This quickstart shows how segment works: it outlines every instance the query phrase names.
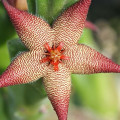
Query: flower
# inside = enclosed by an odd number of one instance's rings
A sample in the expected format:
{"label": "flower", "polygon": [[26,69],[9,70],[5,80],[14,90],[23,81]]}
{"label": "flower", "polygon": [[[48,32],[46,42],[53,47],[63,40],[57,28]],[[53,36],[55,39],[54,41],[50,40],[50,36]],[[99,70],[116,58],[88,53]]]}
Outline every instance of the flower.
{"label": "flower", "polygon": [[40,18],[23,11],[17,9],[11,5],[10,5],[13,0],[9,0],[9,2],[6,0],[1,0],[4,5],[18,34],[21,40],[29,50],[28,52],[24,52],[17,56],[8,67],[4,73],[0,77],[0,87],[4,87],[12,85],[19,84],[29,83],[35,81],[41,77],[45,78],[43,81],[48,96],[53,106],[53,107],[57,114],[59,120],[67,120],[67,115],[69,103],[71,88],[71,73],[85,74],[89,74],[105,72],[111,72],[120,73],[120,66],[116,64],[106,57],[101,54],[95,50],[87,46],[82,44],[78,44],[78,41],[81,36],[85,23],[87,15],[91,0],[81,0],[76,3],[63,12],[61,16],[59,16],[52,26],[51,28],[44,20]]}

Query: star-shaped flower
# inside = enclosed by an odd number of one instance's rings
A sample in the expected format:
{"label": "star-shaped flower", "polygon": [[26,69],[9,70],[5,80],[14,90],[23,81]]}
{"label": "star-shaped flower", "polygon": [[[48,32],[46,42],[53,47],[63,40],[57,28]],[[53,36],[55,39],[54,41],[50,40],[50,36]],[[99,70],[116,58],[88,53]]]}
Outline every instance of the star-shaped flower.
{"label": "star-shaped flower", "polygon": [[57,19],[51,27],[44,20],[40,18],[23,11],[18,10],[11,5],[12,0],[6,1],[8,0],[1,0],[4,5],[18,34],[21,40],[29,50],[28,52],[24,52],[19,55],[15,58],[7,69],[0,77],[0,87],[4,87],[17,84],[29,83],[35,81],[41,77],[45,78],[43,81],[48,96],[53,106],[53,107],[57,114],[59,120],[67,120],[67,115],[69,103],[71,88],[71,73],[85,74],[89,74],[105,72],[113,72],[120,73],[120,66],[116,64],[106,57],[101,54],[95,50],[87,46],[82,44],[78,44],[78,41],[81,36],[84,26],[89,7],[91,0],[81,0],[70,7],[60,16]]}

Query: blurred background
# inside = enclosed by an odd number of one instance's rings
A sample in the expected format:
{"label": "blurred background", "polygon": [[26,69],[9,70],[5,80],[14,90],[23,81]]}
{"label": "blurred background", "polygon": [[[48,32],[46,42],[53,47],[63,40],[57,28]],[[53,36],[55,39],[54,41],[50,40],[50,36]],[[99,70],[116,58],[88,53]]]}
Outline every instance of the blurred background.
{"label": "blurred background", "polygon": [[[72,90],[70,103],[68,116],[68,120],[120,120],[120,74],[110,73],[112,74],[104,74],[100,74],[88,75],[71,75],[72,79]],[[88,14],[87,20],[93,23],[97,28],[92,30],[87,25],[85,28],[79,42],[87,45],[97,50],[109,58],[120,65],[120,4],[120,0],[93,0]],[[57,117],[47,97],[42,82],[42,78],[40,80],[34,83],[23,85],[18,85],[4,88],[0,88],[0,120],[57,120]],[[19,53],[27,50],[21,42],[18,37],[3,6],[0,1],[0,75],[6,69],[12,59]],[[19,9],[24,10],[41,17],[45,20],[51,25],[56,18],[68,7],[79,0],[26,0],[15,0],[13,5]]]}

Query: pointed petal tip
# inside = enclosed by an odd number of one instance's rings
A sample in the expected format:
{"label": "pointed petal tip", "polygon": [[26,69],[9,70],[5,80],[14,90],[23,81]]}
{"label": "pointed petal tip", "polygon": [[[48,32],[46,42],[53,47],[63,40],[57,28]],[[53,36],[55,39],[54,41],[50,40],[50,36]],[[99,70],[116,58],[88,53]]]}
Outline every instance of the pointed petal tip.
{"label": "pointed petal tip", "polygon": [[6,75],[6,73],[2,73],[4,74],[0,75],[0,88],[9,86],[14,85],[14,84],[13,80],[11,83],[8,79],[10,78],[5,77]]}
{"label": "pointed petal tip", "polygon": [[[8,68],[0,77],[0,88],[5,87],[12,86],[13,85],[20,84],[20,81],[15,81],[14,76],[12,77],[10,74],[12,73],[11,69],[9,72]],[[17,76],[17,75],[16,74],[16,76]]]}
{"label": "pointed petal tip", "polygon": [[94,55],[93,56],[92,63],[96,64],[95,65],[95,73],[101,72],[104,73],[120,73],[120,65],[117,64],[110,59],[98,52],[97,53],[94,49]]}
{"label": "pointed petal tip", "polygon": [[3,86],[3,81],[0,74],[0,88],[4,87]]}
{"label": "pointed petal tip", "polygon": [[[115,63],[112,63],[110,64],[114,64],[112,65],[116,67],[111,68],[110,73],[111,71],[114,73],[120,73],[120,65],[119,65]],[[112,69],[113,69],[114,70],[112,70]]]}
{"label": "pointed petal tip", "polygon": [[67,69],[63,67],[60,67],[63,65],[59,65],[59,70],[57,72],[53,70],[51,72],[51,70],[49,71],[47,76],[45,76],[45,78],[43,82],[44,82],[44,84],[48,97],[51,102],[54,109],[57,115],[59,120],[67,120],[67,116],[68,112],[69,102],[71,90],[71,78],[69,73],[68,72],[67,70],[66,72]]}
{"label": "pointed petal tip", "polygon": [[59,120],[67,120],[68,109],[69,105],[69,98],[64,99],[58,100],[57,101],[53,99],[50,99],[55,111],[57,115]]}
{"label": "pointed petal tip", "polygon": [[54,38],[53,32],[54,32],[51,28],[49,24],[47,22],[40,18],[25,11],[21,10],[20,10],[16,8],[10,4],[9,5],[8,0],[2,0],[2,2],[10,18],[12,23],[13,23],[14,27],[15,28],[17,33],[21,40],[25,45],[28,49],[33,50],[33,49],[36,50],[41,50],[43,46],[46,43],[44,42],[48,42],[50,43]]}
{"label": "pointed petal tip", "polygon": [[38,61],[42,58],[38,55],[40,54],[36,52],[26,52],[22,53],[13,60],[6,70],[0,77],[0,87],[5,87],[13,85],[24,84],[25,84],[36,81],[37,80],[42,77],[43,77],[44,72],[46,75],[46,64],[40,64],[40,61]]}
{"label": "pointed petal tip", "polygon": [[8,5],[13,6],[14,6],[14,0],[1,0],[1,1],[4,5],[5,6],[10,6]]}
{"label": "pointed petal tip", "polygon": [[68,46],[68,45],[77,43],[79,39],[81,36],[82,32],[84,28],[85,23],[89,8],[90,4],[91,4],[91,0],[80,0],[74,4],[62,13],[61,16],[59,16],[56,20],[53,25],[53,28],[56,32],[57,40],[64,41],[65,45]]}
{"label": "pointed petal tip", "polygon": [[110,59],[100,53],[94,49],[91,48],[83,44],[78,44],[80,45],[76,45],[71,47],[72,49],[68,51],[67,56],[71,56],[70,57],[68,61],[65,61],[65,64],[67,65],[67,69],[68,68],[73,72],[71,73],[87,74],[104,73],[120,73],[120,65],[117,64]]}

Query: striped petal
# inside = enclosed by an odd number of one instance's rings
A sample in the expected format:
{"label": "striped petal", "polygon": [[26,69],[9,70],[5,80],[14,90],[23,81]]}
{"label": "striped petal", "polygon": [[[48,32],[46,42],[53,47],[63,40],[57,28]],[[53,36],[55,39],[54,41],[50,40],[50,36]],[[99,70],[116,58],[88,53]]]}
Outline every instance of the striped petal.
{"label": "striped petal", "polygon": [[67,120],[67,115],[69,103],[71,88],[71,80],[70,73],[68,73],[67,69],[60,64],[59,67],[59,71],[49,70],[47,76],[45,76],[44,83],[45,88],[48,95],[48,97],[50,100],[52,104],[54,109],[56,112],[58,116],[58,119],[61,120]]}
{"label": "striped petal", "polygon": [[3,3],[8,13],[15,28],[18,34],[22,41],[26,46],[27,47],[31,50],[35,49],[36,50],[41,49],[46,42],[49,42],[53,40],[54,38],[53,31],[47,23],[43,20],[42,19],[28,13],[17,9],[10,5],[6,0],[2,0]]}
{"label": "striped petal", "polygon": [[67,45],[73,44],[77,43],[82,33],[86,19],[86,18],[88,11],[91,1],[92,0],[78,0],[80,1],[70,7],[59,17],[58,18],[53,25],[53,28],[56,32],[56,40],[60,42],[60,41],[64,41],[66,44]]}
{"label": "striped petal", "polygon": [[46,65],[44,64],[40,64],[40,61],[39,60],[41,59],[39,54],[41,53],[33,52],[25,52],[20,55],[14,60],[13,61],[7,69],[0,77],[0,87],[4,87],[12,85],[19,84],[28,83],[36,80],[40,78],[41,77],[43,77],[46,70]]}
{"label": "striped petal", "polygon": [[72,73],[86,74],[99,73],[110,73],[108,72],[120,73],[120,65],[116,64],[111,60],[101,54],[95,50],[85,45],[81,44],[79,45],[75,45],[70,48],[70,50],[68,50],[65,54],[70,57],[70,59],[66,61],[64,61],[67,68],[68,67]]}

